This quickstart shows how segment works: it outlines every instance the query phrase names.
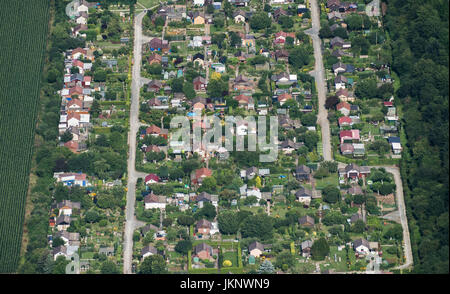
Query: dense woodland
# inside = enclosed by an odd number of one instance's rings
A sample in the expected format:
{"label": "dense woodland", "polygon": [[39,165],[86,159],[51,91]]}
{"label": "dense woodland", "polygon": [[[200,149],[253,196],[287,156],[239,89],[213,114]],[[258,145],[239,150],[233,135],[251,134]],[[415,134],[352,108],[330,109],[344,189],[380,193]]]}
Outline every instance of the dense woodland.
{"label": "dense woodland", "polygon": [[389,32],[392,51],[392,67],[399,76],[401,85],[396,94],[400,97],[407,142],[407,148],[403,154],[402,169],[405,184],[405,194],[414,258],[414,273],[449,273],[449,247],[448,180],[449,174],[448,139],[449,127],[448,106],[449,98],[448,77],[449,46],[448,1],[440,0],[425,1],[411,0],[387,0],[387,12],[384,21]]}

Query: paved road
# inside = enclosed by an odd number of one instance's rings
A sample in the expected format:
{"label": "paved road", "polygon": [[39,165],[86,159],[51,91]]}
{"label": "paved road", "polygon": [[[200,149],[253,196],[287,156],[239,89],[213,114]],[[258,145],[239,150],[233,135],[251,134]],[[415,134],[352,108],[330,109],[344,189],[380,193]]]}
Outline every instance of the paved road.
{"label": "paved road", "polygon": [[332,161],[331,143],[331,139],[329,123],[327,116],[329,115],[325,107],[325,103],[327,90],[325,76],[325,72],[323,64],[321,46],[321,41],[319,37],[320,23],[320,11],[316,0],[310,0],[311,8],[312,28],[304,32],[311,36],[313,43],[315,63],[315,69],[312,74],[315,78],[318,95],[319,112],[318,113],[318,122],[321,127],[323,150],[323,156],[325,161]]}
{"label": "paved road", "polygon": [[136,182],[138,177],[142,176],[141,173],[136,172],[135,168],[136,152],[136,135],[139,128],[139,123],[138,119],[139,111],[139,94],[141,77],[140,77],[142,54],[142,19],[146,13],[142,12],[135,16],[134,28],[135,32],[134,39],[134,47],[133,58],[134,62],[132,70],[131,102],[130,111],[130,130],[128,136],[129,151],[128,166],[127,202],[126,209],[126,220],[124,236],[124,261],[123,270],[124,274],[132,274],[132,268],[133,241],[132,238],[134,230],[136,229],[138,224],[135,217],[135,198]]}

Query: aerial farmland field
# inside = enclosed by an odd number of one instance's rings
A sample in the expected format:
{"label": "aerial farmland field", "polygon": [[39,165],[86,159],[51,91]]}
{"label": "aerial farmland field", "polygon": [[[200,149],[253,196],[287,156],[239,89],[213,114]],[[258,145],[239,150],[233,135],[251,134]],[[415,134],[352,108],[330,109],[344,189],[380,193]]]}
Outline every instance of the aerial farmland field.
{"label": "aerial farmland field", "polygon": [[24,217],[25,204],[27,192],[39,98],[39,94],[49,17],[49,0],[32,0],[30,1],[0,1],[0,36],[1,40],[0,61],[0,87],[2,91],[0,95],[0,234],[0,273],[15,272],[18,265]]}

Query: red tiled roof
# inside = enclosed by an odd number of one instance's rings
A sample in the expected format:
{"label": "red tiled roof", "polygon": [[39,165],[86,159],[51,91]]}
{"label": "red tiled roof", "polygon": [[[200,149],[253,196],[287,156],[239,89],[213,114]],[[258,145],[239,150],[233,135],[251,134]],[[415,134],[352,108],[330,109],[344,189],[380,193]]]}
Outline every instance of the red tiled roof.
{"label": "red tiled roof", "polygon": [[155,174],[150,174],[146,176],[145,179],[145,183],[147,183],[147,182],[152,180],[158,182],[160,181],[159,177]]}
{"label": "red tiled roof", "polygon": [[146,130],[146,134],[159,134],[161,133],[161,129],[155,125],[153,125],[149,127]]}
{"label": "red tiled roof", "polygon": [[348,124],[352,123],[352,119],[350,117],[344,116],[342,117],[340,117],[339,120],[339,125],[341,125],[345,123],[349,123]]}
{"label": "red tiled roof", "polygon": [[350,104],[346,102],[342,102],[338,103],[336,107],[338,111],[339,110],[343,108],[350,110]]}
{"label": "red tiled roof", "polygon": [[195,178],[197,179],[201,177],[208,177],[212,175],[212,170],[211,170],[207,168],[200,168],[195,171]]}

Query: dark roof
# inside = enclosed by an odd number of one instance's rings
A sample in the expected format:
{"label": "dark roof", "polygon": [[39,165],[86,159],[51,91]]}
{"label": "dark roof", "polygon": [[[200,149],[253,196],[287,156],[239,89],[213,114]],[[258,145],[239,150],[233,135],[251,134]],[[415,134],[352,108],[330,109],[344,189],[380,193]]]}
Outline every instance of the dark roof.
{"label": "dark roof", "polygon": [[360,167],[357,165],[353,163],[349,164],[345,167],[345,172],[348,172],[352,170],[357,170],[358,172],[360,171]]}
{"label": "dark roof", "polygon": [[65,206],[67,206],[73,209],[80,209],[81,205],[80,202],[73,202],[69,200],[63,200],[57,204],[57,208],[59,209]]}
{"label": "dark roof", "polygon": [[353,244],[354,248],[356,248],[360,246],[361,245],[366,246],[364,247],[370,248],[370,244],[369,243],[366,239],[361,238],[359,239],[358,239],[354,241],[353,240]]}
{"label": "dark roof", "polygon": [[60,245],[60,246],[54,248],[52,252],[53,254],[54,255],[58,253],[62,253],[66,254],[67,253],[67,249],[64,245]]}
{"label": "dark roof", "polygon": [[351,219],[351,223],[353,223],[357,221],[358,220],[363,220],[363,218],[361,214],[357,213],[356,213],[352,215],[350,221]]}
{"label": "dark roof", "polygon": [[157,231],[158,229],[158,227],[152,224],[148,224],[150,225],[147,225],[141,228],[141,233],[145,235],[145,234],[151,230]]}
{"label": "dark roof", "polygon": [[210,194],[206,192],[203,192],[198,195],[196,200],[199,201],[211,201],[211,196]]}
{"label": "dark roof", "polygon": [[264,245],[256,241],[251,243],[250,243],[248,248],[249,252],[253,250],[254,249],[258,249],[262,251],[264,251]]}
{"label": "dark roof", "polygon": [[141,255],[145,255],[147,253],[153,253],[151,254],[155,255],[157,254],[157,250],[154,246],[150,245],[146,246],[141,250]]}
{"label": "dark roof", "polygon": [[209,245],[205,243],[201,243],[197,245],[194,248],[194,253],[197,254],[203,251],[209,251],[209,252],[212,256],[212,247]]}
{"label": "dark roof", "polygon": [[196,225],[196,229],[203,228],[211,228],[211,222],[205,219],[202,219],[198,221]]}
{"label": "dark roof", "polygon": [[56,223],[57,225],[64,224],[70,224],[71,222],[71,217],[66,215],[62,215],[60,216],[56,219]]}
{"label": "dark roof", "polygon": [[388,140],[389,143],[401,143],[400,138],[401,137],[389,137]]}
{"label": "dark roof", "polygon": [[307,166],[305,165],[301,165],[296,167],[296,174],[308,174],[308,176],[311,172],[311,169]]}
{"label": "dark roof", "polygon": [[306,215],[308,216],[304,216],[300,218],[299,217],[299,221],[298,219],[300,225],[307,224],[307,223],[310,224],[314,225],[315,223],[314,218],[311,218],[313,217]]}
{"label": "dark roof", "polygon": [[312,191],[303,187],[299,187],[301,188],[295,193],[296,197],[296,198],[303,197],[312,197]]}
{"label": "dark roof", "polygon": [[204,55],[200,53],[196,53],[193,57],[192,60],[194,60],[198,59],[198,58],[203,60],[204,59]]}

